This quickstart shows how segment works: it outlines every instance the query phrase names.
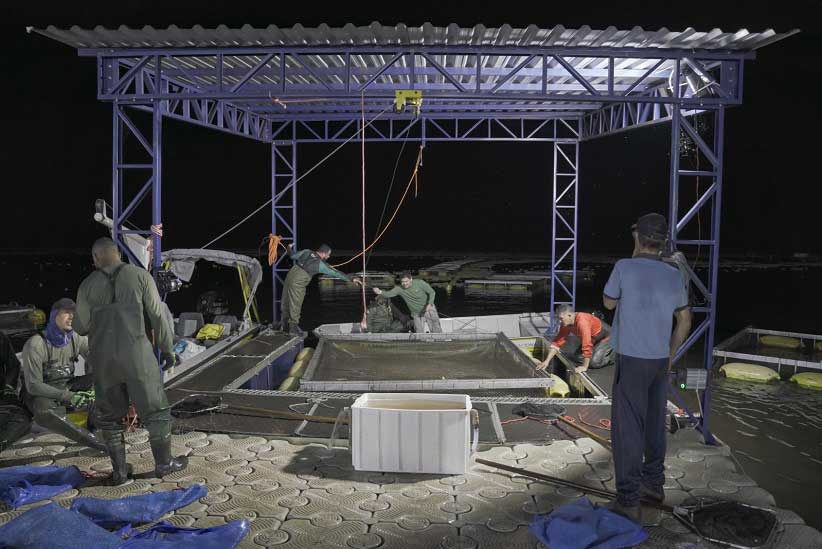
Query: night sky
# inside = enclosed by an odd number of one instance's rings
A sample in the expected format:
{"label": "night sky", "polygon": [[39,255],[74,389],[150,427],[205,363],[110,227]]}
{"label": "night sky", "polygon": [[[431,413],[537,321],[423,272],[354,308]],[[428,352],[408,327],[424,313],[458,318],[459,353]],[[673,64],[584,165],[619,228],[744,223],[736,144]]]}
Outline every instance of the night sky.
{"label": "night sky", "polygon": [[[95,99],[95,61],[77,57],[72,48],[38,35],[26,34],[24,26],[153,26],[279,25],[330,26],[403,23],[495,27],[499,24],[604,28],[608,26],[708,30],[717,26],[727,31],[801,28],[801,34],[764,48],[745,67],[744,105],[729,109],[726,119],[725,182],[722,245],[725,252],[757,252],[782,256],[801,251],[821,252],[818,131],[820,120],[820,33],[812,2],[733,3],[741,7],[712,13],[718,2],[684,3],[620,2],[597,10],[589,4],[571,3],[573,8],[534,2],[342,3],[328,10],[318,3],[254,3],[253,9],[232,1],[219,10],[203,7],[208,3],[140,2],[141,7],[128,10],[105,4],[49,10],[3,7],[2,91],[4,95],[3,204],[1,248],[84,249],[104,231],[91,220],[94,198],[110,198],[111,150],[111,106]],[[546,253],[550,252],[550,144],[428,143],[425,154],[419,196],[407,203],[379,250],[483,251]],[[164,247],[199,247],[268,199],[270,184],[269,145],[167,120],[164,132]],[[663,125],[582,144],[581,151],[580,253],[607,252],[621,254],[629,247],[627,225],[642,212],[655,210],[667,213],[669,126]],[[299,184],[301,246],[315,246],[326,240],[339,250],[360,246],[360,163],[358,142],[349,145]],[[376,229],[401,143],[366,145],[369,233]],[[254,249],[270,229],[268,208],[214,247]],[[389,214],[410,175],[418,144],[409,140],[399,162]],[[334,148],[330,145],[304,145],[299,152],[300,174]]]}

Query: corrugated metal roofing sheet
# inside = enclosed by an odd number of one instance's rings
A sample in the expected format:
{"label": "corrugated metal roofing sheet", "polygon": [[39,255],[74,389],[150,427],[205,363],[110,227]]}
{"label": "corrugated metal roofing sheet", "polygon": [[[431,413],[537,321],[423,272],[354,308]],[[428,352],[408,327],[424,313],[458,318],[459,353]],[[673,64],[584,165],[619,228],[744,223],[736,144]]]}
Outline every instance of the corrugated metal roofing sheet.
{"label": "corrugated metal roofing sheet", "polygon": [[647,48],[751,51],[789,36],[797,31],[778,33],[771,29],[760,32],[749,32],[746,28],[732,33],[715,28],[709,31],[697,31],[690,27],[680,31],[672,31],[664,27],[656,31],[635,27],[629,30],[618,30],[614,26],[599,31],[586,26],[576,29],[567,29],[560,25],[550,28],[540,28],[534,25],[523,28],[514,28],[508,25],[492,29],[480,24],[470,27],[461,27],[455,24],[437,28],[428,22],[415,28],[404,25],[385,26],[375,22],[367,26],[357,27],[351,24],[335,28],[323,24],[315,28],[306,28],[299,24],[286,29],[272,25],[259,29],[248,25],[239,28],[229,28],[223,25],[213,29],[198,27],[182,28],[172,25],[162,30],[149,26],[134,29],[124,26],[112,30],[98,26],[91,30],[73,26],[69,30],[53,27],[28,29],[79,49],[116,48],[179,48],[313,46],[389,46],[402,45],[453,46],[583,47],[606,48]]}

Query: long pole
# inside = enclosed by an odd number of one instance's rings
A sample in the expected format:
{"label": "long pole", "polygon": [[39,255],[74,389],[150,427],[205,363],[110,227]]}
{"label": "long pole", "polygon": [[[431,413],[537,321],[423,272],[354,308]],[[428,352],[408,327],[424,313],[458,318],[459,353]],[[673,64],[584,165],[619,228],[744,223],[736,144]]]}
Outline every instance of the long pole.
{"label": "long pole", "polygon": [[[576,489],[583,492],[610,500],[615,500],[618,495],[614,492],[589,486],[571,481],[508,465],[483,459],[477,457],[476,463],[496,468],[552,484]],[[675,510],[674,507],[658,503],[651,500],[643,499],[642,502],[643,506],[655,508],[673,514]]]}

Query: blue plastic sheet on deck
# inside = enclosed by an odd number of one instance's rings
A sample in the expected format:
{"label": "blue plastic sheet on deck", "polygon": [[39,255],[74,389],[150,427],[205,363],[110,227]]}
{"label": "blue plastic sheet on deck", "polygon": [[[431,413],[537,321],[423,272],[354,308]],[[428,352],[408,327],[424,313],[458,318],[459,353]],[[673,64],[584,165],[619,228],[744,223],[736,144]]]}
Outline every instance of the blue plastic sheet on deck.
{"label": "blue plastic sheet on deck", "polygon": [[588,498],[583,497],[562,506],[547,515],[538,516],[529,527],[542,543],[554,549],[618,549],[641,544],[649,535],[641,526],[625,518],[602,507],[595,507]]}
{"label": "blue plastic sheet on deck", "polygon": [[31,549],[60,549],[77,548],[114,549],[120,547],[123,541],[116,535],[96,525],[85,517],[54,503],[50,503],[31,510],[0,527],[0,548]]}
{"label": "blue plastic sheet on deck", "polygon": [[17,466],[0,469],[0,499],[14,508],[27,504],[47,499],[78,486],[84,482],[84,477],[77,467],[41,466]]}
{"label": "blue plastic sheet on deck", "polygon": [[201,529],[179,527],[166,523],[161,523],[125,541],[119,548],[126,549],[224,549],[236,547],[248,533],[250,527],[248,520],[237,520],[227,524]]}
{"label": "blue plastic sheet on deck", "polygon": [[72,502],[71,510],[83,514],[98,524],[105,527],[118,527],[128,524],[137,524],[151,522],[157,520],[168,512],[184,507],[207,495],[207,489],[199,484],[194,484],[184,489],[145,494],[117,499],[103,499],[87,497],[79,497]]}

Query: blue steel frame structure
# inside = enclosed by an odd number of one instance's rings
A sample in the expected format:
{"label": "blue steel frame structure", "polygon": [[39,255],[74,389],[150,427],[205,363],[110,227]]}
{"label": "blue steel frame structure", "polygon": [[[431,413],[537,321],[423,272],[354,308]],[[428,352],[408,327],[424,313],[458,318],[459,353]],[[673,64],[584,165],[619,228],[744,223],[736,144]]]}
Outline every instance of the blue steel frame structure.
{"label": "blue steel frame structure", "polygon": [[[619,47],[456,45],[401,44],[386,46],[342,45],[211,47],[78,47],[79,55],[97,58],[99,99],[113,104],[113,213],[115,240],[135,262],[121,237],[131,231],[150,236],[150,231],[121,229],[144,199],[151,194],[151,224],[162,223],[162,121],[167,117],[267,143],[271,146],[271,231],[296,244],[298,237],[297,208],[298,147],[303,144],[344,142],[362,132],[361,108],[368,122],[364,132],[367,141],[487,141],[545,142],[552,148],[551,267],[550,308],[562,303],[575,304],[578,233],[579,144],[592,139],[661,122],[671,124],[671,148],[669,210],[671,247],[686,250],[695,246],[708,251],[704,277],[691,270],[691,280],[699,295],[696,328],[677,354],[677,360],[700,339],[704,339],[704,367],[711,368],[716,309],[722,179],[724,108],[741,103],[743,63],[755,57],[748,49],[707,49]],[[398,89],[422,89],[423,103],[419,116],[389,109]],[[151,162],[129,163],[123,159],[123,137],[130,133],[148,153]],[[693,204],[682,203],[681,183],[697,176],[709,182]],[[152,117],[151,141],[139,131],[130,114],[132,110],[148,111]],[[278,289],[286,272],[280,259],[272,270],[274,321],[278,315]],[[708,235],[686,238],[694,219],[705,211],[710,218]],[[127,197],[123,174],[134,172],[150,173],[137,191]],[[708,163],[705,169],[682,166],[683,148],[696,151]],[[707,442],[713,442],[708,426],[709,393],[702,398],[701,428]],[[709,138],[701,134],[693,119],[711,117]],[[154,234],[154,267],[158,266],[162,243]],[[570,273],[570,286],[560,278]]]}

